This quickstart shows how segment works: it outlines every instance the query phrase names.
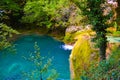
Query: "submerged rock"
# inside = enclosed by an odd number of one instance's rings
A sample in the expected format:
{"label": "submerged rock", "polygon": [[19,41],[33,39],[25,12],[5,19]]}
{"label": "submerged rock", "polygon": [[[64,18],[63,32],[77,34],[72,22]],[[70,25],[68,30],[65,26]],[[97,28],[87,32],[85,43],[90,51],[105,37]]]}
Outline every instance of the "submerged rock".
{"label": "submerged rock", "polygon": [[22,69],[22,65],[19,63],[13,63],[8,69],[8,74],[15,73],[15,74],[19,73]]}

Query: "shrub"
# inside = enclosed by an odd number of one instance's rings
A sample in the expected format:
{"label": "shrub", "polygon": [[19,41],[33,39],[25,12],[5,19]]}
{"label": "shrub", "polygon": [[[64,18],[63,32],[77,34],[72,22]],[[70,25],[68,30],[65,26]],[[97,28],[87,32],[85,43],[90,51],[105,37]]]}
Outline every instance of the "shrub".
{"label": "shrub", "polygon": [[108,60],[101,61],[100,63],[97,62],[93,64],[92,65],[90,68],[91,69],[86,72],[85,70],[81,77],[82,80],[89,80],[87,79],[92,80],[119,80],[120,75],[119,71],[120,73],[120,49],[119,48],[115,48],[112,53]]}
{"label": "shrub", "polygon": [[51,64],[51,59],[47,59],[46,61],[46,57],[42,57],[40,53],[40,49],[38,45],[37,44],[36,42],[34,46],[35,51],[30,54],[29,57],[25,57],[23,56],[24,59],[29,61],[32,62],[32,63],[35,68],[36,69],[34,69],[29,72],[23,72],[23,76],[28,79],[31,80],[56,80],[58,76],[58,74],[55,69],[49,69],[49,68]]}
{"label": "shrub", "polygon": [[115,31],[117,32],[113,32],[113,36],[115,36],[120,37],[120,31]]}

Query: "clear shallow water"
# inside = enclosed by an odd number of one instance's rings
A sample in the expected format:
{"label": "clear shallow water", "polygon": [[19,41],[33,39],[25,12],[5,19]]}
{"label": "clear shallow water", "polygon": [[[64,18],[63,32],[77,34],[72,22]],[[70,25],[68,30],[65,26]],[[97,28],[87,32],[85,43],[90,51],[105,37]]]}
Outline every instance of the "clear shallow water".
{"label": "clear shallow water", "polygon": [[48,36],[29,35],[21,37],[19,39],[14,42],[14,44],[16,44],[15,48],[17,49],[17,53],[13,55],[14,54],[7,53],[10,55],[2,55],[1,51],[0,54],[0,80],[23,80],[22,78],[21,71],[27,71],[25,72],[29,71],[28,72],[32,70],[34,68],[32,64],[28,61],[24,60],[22,56],[24,56],[28,57],[30,53],[34,51],[34,47],[33,47],[35,42],[37,42],[37,43],[40,48],[41,57],[42,56],[47,56],[48,58],[52,58],[53,56],[52,63],[51,67],[55,69],[56,69],[59,74],[58,80],[69,80],[70,75],[69,68],[69,57],[71,50],[67,49],[67,50],[62,46],[66,45],[62,42],[60,42]]}
{"label": "clear shallow water", "polygon": [[120,37],[107,36],[107,40],[111,43],[120,43]]}

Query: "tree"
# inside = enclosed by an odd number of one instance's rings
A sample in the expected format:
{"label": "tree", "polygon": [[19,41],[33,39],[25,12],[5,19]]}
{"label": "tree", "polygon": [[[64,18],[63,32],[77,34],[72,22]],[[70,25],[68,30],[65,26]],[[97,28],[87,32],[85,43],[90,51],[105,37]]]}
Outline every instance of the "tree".
{"label": "tree", "polygon": [[9,49],[12,45],[7,39],[13,36],[11,35],[13,34],[20,34],[15,30],[14,30],[6,25],[1,23],[0,24],[0,50],[5,49]]}
{"label": "tree", "polygon": [[25,14],[22,18],[22,22],[31,23],[33,23],[37,25],[38,26],[43,26],[49,28],[53,27],[52,28],[55,26],[55,27],[58,26],[66,26],[66,22],[68,21],[69,14],[69,10],[65,8],[69,7],[68,6],[69,2],[69,0],[29,0],[25,5],[24,10],[24,14]]}
{"label": "tree", "polygon": [[106,45],[107,43],[106,30],[109,26],[114,19],[115,21],[114,15],[113,17],[114,13],[112,7],[114,6],[111,2],[111,4],[105,0],[79,0],[81,1],[75,0],[70,0],[73,2],[82,10],[82,14],[86,16],[87,16],[87,17],[89,21],[89,23],[93,25],[92,29],[96,32],[96,37],[93,39],[97,42],[97,46],[99,47],[100,60],[105,60],[106,58],[106,49],[107,45]]}
{"label": "tree", "polygon": [[8,25],[9,26],[16,27],[20,26],[20,21],[19,21],[21,18],[23,14],[23,8],[26,1],[27,0],[1,0],[0,3],[0,12],[2,12],[2,16],[0,16],[0,21],[3,23]]}
{"label": "tree", "polygon": [[52,69],[53,70],[49,70],[50,64],[51,66],[51,61],[53,60],[50,59],[46,60],[46,57],[42,57],[40,53],[40,49],[38,45],[37,46],[37,42],[35,42],[35,46],[34,47],[35,51],[33,53],[32,52],[28,58],[23,56],[24,59],[29,61],[32,62],[32,63],[35,68],[36,69],[31,70],[31,72],[23,72],[23,74],[26,78],[27,76],[27,79],[34,80],[56,80],[58,76],[58,72],[57,74],[56,70]]}

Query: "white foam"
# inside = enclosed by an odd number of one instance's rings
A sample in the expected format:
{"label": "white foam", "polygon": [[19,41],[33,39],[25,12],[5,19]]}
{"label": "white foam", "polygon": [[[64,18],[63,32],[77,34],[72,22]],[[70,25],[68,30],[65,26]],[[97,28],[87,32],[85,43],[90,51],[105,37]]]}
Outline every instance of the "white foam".
{"label": "white foam", "polygon": [[62,45],[62,48],[65,50],[72,50],[73,48],[73,46],[71,45],[64,44],[66,45]]}

